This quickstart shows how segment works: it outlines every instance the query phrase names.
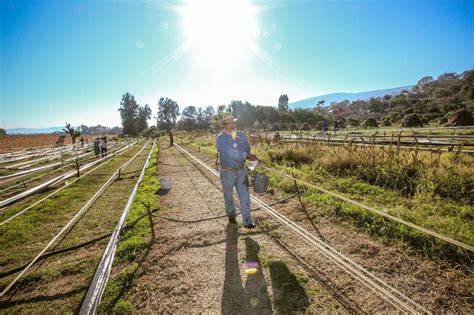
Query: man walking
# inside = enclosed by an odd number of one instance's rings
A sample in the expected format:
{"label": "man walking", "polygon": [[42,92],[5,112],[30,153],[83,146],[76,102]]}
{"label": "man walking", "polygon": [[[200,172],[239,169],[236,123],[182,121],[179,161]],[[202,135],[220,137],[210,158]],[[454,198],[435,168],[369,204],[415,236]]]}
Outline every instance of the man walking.
{"label": "man walking", "polygon": [[230,223],[236,223],[236,210],[233,199],[233,190],[235,186],[240,202],[240,207],[242,215],[244,227],[249,229],[256,228],[251,219],[250,207],[249,182],[247,172],[245,168],[245,160],[257,160],[256,156],[250,153],[250,145],[244,133],[236,130],[236,119],[230,114],[225,114],[220,123],[223,130],[216,136],[216,145],[220,158],[220,179],[223,187],[226,212]]}

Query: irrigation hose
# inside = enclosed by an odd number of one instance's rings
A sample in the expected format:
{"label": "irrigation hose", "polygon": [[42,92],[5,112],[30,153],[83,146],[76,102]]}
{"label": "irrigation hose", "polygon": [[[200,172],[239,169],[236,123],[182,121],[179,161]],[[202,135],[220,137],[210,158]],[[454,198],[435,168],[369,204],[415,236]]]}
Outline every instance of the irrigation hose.
{"label": "irrigation hose", "polygon": [[82,216],[105,190],[111,185],[118,174],[119,170],[128,167],[133,160],[143,151],[148,143],[148,141],[139,152],[133,157],[113,173],[111,176],[92,197],[88,201],[74,216],[50,241],[30,262],[7,286],[0,294],[0,297],[3,297],[9,290],[28,270],[56,241],[59,237],[71,228]]}
{"label": "irrigation hose", "polygon": [[362,208],[368,211],[372,212],[396,222],[410,227],[414,229],[444,241],[472,252],[474,251],[474,247],[461,242],[428,229],[394,216],[361,203],[328,190],[316,185],[307,182],[280,171],[267,166],[260,163],[260,166],[279,175],[280,176],[288,178],[309,187],[330,195],[336,198],[352,204]]}
{"label": "irrigation hose", "polygon": [[[418,313],[418,312],[429,313],[430,312],[409,298],[371,274],[363,268],[331,247],[284,216],[255,197],[251,195],[252,201],[258,205],[270,215],[282,223],[289,228],[309,244],[311,245],[327,258],[337,263],[340,267],[374,291],[383,299],[398,309],[403,312]],[[175,145],[180,151],[188,155],[198,163],[216,176],[219,176],[219,173],[208,165],[204,163],[178,145]]]}
{"label": "irrigation hose", "polygon": [[[104,165],[113,160],[113,158],[121,155],[121,153],[125,152],[132,147],[135,143],[132,143],[130,146],[122,148],[122,151],[113,156],[109,159],[97,165],[97,166],[85,173],[84,173],[77,178],[68,183],[49,194],[37,201],[27,207],[16,213],[4,220],[0,222],[0,226],[1,226],[12,220],[17,217],[39,204],[66,188]],[[0,211],[2,210],[1,208]]]}

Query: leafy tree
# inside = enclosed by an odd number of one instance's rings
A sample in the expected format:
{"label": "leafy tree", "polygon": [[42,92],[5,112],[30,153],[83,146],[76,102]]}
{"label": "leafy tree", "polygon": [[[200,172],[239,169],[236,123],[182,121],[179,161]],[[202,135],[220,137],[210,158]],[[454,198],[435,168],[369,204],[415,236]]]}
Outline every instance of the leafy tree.
{"label": "leafy tree", "polygon": [[0,137],[2,137],[6,135],[7,133],[7,131],[5,129],[1,128],[0,129]]}
{"label": "leafy tree", "polygon": [[274,107],[270,106],[262,106],[258,105],[257,107],[256,105],[255,117],[256,119],[262,127],[264,131],[266,131],[270,124],[275,124],[278,120],[278,113],[276,109]]}
{"label": "leafy tree", "polygon": [[123,96],[120,105],[119,110],[121,117],[123,129],[123,133],[129,135],[137,135],[136,128],[136,120],[138,113],[139,106],[135,99],[133,95],[127,92]]}
{"label": "leafy tree", "polygon": [[72,127],[70,123],[66,123],[64,128],[63,131],[67,133],[71,136],[72,143],[74,144],[76,140],[76,138],[80,136],[81,134],[81,132],[79,126],[76,130],[74,127]]}
{"label": "leafy tree", "polygon": [[184,108],[182,112],[182,116],[179,122],[179,128],[188,131],[195,129],[198,127],[198,112],[196,107],[194,106],[188,106]]}
{"label": "leafy tree", "polygon": [[316,105],[316,108],[320,108],[324,106],[325,102],[325,100],[319,100]]}
{"label": "leafy tree", "polygon": [[224,114],[226,111],[227,106],[225,105],[219,105],[217,109],[217,115],[221,118]]}
{"label": "leafy tree", "polygon": [[248,128],[252,126],[255,121],[255,106],[247,102],[243,103],[243,102],[239,100],[240,101],[232,101],[230,105],[228,106],[232,109],[232,114],[236,117],[238,117],[237,126],[241,129]]}
{"label": "leafy tree", "polygon": [[421,87],[425,86],[430,83],[434,81],[433,77],[430,76],[426,76],[422,78],[417,82],[416,86]]}
{"label": "leafy tree", "polygon": [[289,106],[288,105],[289,99],[287,95],[288,94],[281,94],[278,101],[278,109],[281,111],[287,111],[289,110]]}
{"label": "leafy tree", "polygon": [[176,125],[176,121],[179,114],[179,107],[176,101],[168,98],[160,98],[158,104],[157,127],[164,130],[169,131]]}
{"label": "leafy tree", "polygon": [[138,109],[137,115],[135,123],[135,132],[138,133],[142,133],[147,127],[148,129],[148,121],[151,117],[151,110],[148,104],[144,105],[146,106],[140,106]]}

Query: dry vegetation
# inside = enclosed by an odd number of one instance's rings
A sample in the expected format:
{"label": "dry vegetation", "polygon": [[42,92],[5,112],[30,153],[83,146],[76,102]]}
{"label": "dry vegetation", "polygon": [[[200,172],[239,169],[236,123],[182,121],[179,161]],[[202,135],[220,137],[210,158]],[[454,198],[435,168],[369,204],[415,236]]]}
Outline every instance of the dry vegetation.
{"label": "dry vegetation", "polygon": [[[297,144],[253,143],[253,150],[266,165],[291,174],[293,172],[301,179],[368,205],[466,243],[472,246],[474,242],[474,209],[473,205],[474,197],[474,158],[470,155],[457,152],[428,152],[415,150],[400,150],[396,145],[384,147],[347,145],[334,147],[321,144]],[[398,224],[392,223],[355,206],[340,201],[332,197],[306,188],[304,199],[329,215],[349,221],[371,234],[392,241],[398,241],[425,254],[466,262],[471,259],[465,252],[442,243]],[[185,140],[200,146],[202,151],[215,152],[213,135],[197,134],[186,134]],[[284,179],[270,172],[271,185],[289,192],[295,191],[292,180]]]}
{"label": "dry vegetation", "polygon": [[[0,138],[0,152],[7,152],[13,150],[17,150],[35,147],[55,146],[57,143],[60,136],[57,134],[37,134],[33,135],[6,135]],[[97,137],[97,135],[82,135],[84,140],[91,141]],[[66,136],[64,140],[64,144],[71,144],[71,137]],[[112,134],[107,136],[110,138],[117,137],[117,134]]]}

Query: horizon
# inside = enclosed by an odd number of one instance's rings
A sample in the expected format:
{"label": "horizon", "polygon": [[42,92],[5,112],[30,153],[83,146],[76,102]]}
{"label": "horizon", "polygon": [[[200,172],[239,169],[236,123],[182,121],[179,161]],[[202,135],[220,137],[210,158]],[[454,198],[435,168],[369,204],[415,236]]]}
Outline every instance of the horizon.
{"label": "horizon", "polygon": [[188,105],[203,106],[226,104],[233,100],[248,101],[253,104],[276,106],[280,94],[288,94],[290,103],[325,94],[364,92],[413,85],[424,76],[436,77],[445,72],[459,73],[474,68],[473,45],[473,1],[418,1],[378,1],[316,2],[298,1],[260,2],[243,0],[222,2],[185,2],[73,1],[66,3],[51,1],[42,3],[9,1],[1,3],[1,88],[2,128],[47,128],[69,122],[74,125],[103,125],[112,127],[121,125],[118,109],[122,95],[126,92],[132,93],[141,105],[149,104],[155,116],[159,97],[168,97],[177,101],[181,109]]}

